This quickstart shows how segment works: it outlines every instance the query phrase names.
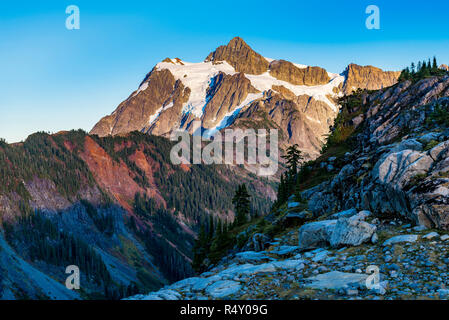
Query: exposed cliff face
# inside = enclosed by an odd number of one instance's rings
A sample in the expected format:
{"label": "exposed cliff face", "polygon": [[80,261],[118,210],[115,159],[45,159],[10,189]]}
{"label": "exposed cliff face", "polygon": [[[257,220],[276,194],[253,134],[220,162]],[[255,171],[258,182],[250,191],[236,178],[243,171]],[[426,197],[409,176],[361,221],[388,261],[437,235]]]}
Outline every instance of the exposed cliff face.
{"label": "exposed cliff face", "polygon": [[281,85],[272,85],[272,90],[279,93],[286,99],[290,100],[294,100],[296,97],[296,96],[292,91]]}
{"label": "exposed cliff face", "polygon": [[444,70],[449,71],[449,66],[445,64],[442,64],[442,66],[441,64],[439,68]]}
{"label": "exposed cliff face", "polygon": [[217,119],[223,119],[225,115],[233,111],[238,106],[242,104],[248,96],[248,94],[259,92],[251,84],[250,80],[242,73],[240,73],[233,75],[227,75],[221,72],[212,80],[213,84],[208,88],[207,95],[209,99],[205,107],[204,113],[202,117],[203,127],[208,128],[212,128],[217,123]]}
{"label": "exposed cliff face", "polygon": [[141,130],[144,132],[153,134],[157,135],[166,136],[172,131],[173,127],[180,123],[180,116],[182,113],[182,109],[184,104],[188,99],[191,93],[190,88],[186,88],[179,79],[175,83],[174,88],[170,96],[162,108],[157,110],[156,113],[150,115],[147,125]]}
{"label": "exposed cliff face", "polygon": [[[178,120],[180,109],[186,98],[188,98],[190,91],[185,89],[181,82],[175,80],[172,74],[167,70],[153,70],[146,78],[137,91],[133,92],[129,98],[120,104],[113,114],[105,117],[98,122],[90,133],[101,136],[122,134],[134,131],[147,131],[152,128],[157,133],[162,134],[169,130],[172,123]],[[153,126],[155,118],[164,109],[173,109],[166,112],[160,120],[160,125]],[[171,123],[165,127],[162,125]]]}
{"label": "exposed cliff face", "polygon": [[310,86],[327,84],[330,80],[327,71],[319,67],[310,67],[300,68],[296,66],[292,63],[284,60],[276,60],[270,63],[270,74],[277,79],[285,81],[291,83],[295,85],[305,85]]}
{"label": "exposed cliff face", "polygon": [[268,70],[269,63],[264,57],[257,53],[248,46],[242,38],[235,37],[225,46],[220,46],[213,52],[211,52],[205,60],[205,62],[211,61],[215,63],[226,61],[234,68],[236,72],[239,72],[258,75],[264,73]]}
{"label": "exposed cliff face", "polygon": [[[283,60],[270,60],[253,51],[241,38],[234,38],[225,46],[219,47],[200,63],[189,63],[178,59],[166,59],[157,65],[146,77],[138,89],[109,116],[103,117],[90,132],[101,136],[121,134],[135,130],[157,135],[168,136],[173,129],[182,128],[192,133],[192,121],[201,119],[203,129],[219,130],[230,126],[235,127],[253,125],[262,126],[265,118],[272,122],[272,126],[284,131],[281,147],[291,143],[299,143],[307,158],[315,158],[338,112],[337,98],[358,88],[377,89],[390,86],[395,83],[399,73],[393,72],[385,72],[377,68],[350,65],[343,75],[330,73],[319,67],[302,66]],[[266,115],[261,118],[252,112],[256,107]],[[266,99],[274,92],[279,93],[275,98]]]}
{"label": "exposed cliff face", "polygon": [[385,71],[378,68],[371,66],[359,66],[351,63],[345,71],[346,81],[343,87],[343,93],[348,94],[359,88],[361,89],[376,90],[394,85],[399,77],[401,72]]}
{"label": "exposed cliff face", "polygon": [[121,161],[118,163],[109,156],[104,149],[99,146],[93,139],[87,136],[85,140],[84,152],[80,156],[85,161],[99,186],[114,197],[122,207],[131,212],[132,210],[130,204],[137,192],[146,193],[132,178],[129,170],[125,163]]}
{"label": "exposed cliff face", "polygon": [[284,93],[282,94],[270,91],[261,99],[252,103],[241,111],[230,128],[275,128],[279,130],[280,146],[293,144],[297,144],[304,153],[307,159],[312,159],[319,155],[319,151],[324,141],[324,134],[327,132],[332,120],[336,117],[336,112],[329,108],[327,104],[323,102],[306,95],[298,96],[291,95],[287,89],[283,88],[276,88]]}

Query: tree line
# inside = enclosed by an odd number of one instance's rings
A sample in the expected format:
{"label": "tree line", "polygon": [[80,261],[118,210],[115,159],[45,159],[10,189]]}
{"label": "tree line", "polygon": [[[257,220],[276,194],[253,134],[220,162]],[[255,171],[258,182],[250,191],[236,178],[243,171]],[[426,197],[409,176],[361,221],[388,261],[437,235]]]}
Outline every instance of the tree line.
{"label": "tree line", "polygon": [[436,76],[441,76],[449,73],[445,70],[439,68],[436,57],[433,57],[432,63],[430,58],[427,62],[425,60],[418,62],[415,66],[415,63],[411,63],[411,66],[403,69],[399,78],[398,81],[410,80],[415,82],[429,77]]}

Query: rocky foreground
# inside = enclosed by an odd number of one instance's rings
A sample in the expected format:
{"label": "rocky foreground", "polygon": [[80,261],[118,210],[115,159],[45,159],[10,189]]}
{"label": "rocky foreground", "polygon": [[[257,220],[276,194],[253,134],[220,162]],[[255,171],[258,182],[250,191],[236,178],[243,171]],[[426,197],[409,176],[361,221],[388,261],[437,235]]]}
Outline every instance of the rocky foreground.
{"label": "rocky foreground", "polygon": [[[449,296],[447,272],[447,265],[449,261],[449,234],[433,231],[420,226],[413,227],[398,220],[383,224],[368,211],[349,210],[336,215],[331,219],[306,224],[296,231],[292,230],[270,244],[267,250],[257,252],[253,251],[241,252],[227,258],[223,264],[199,276],[183,280],[147,295],[137,295],[129,299],[161,300],[170,299],[362,299],[445,299]],[[367,288],[367,278],[374,275],[366,270],[369,266],[379,268],[379,284]],[[311,249],[323,242],[333,243],[333,247]],[[363,244],[366,239],[370,240]]]}
{"label": "rocky foreground", "polygon": [[417,82],[406,81],[387,89],[361,94],[343,108],[339,129],[353,130],[348,139],[330,148],[316,161],[305,166],[309,173],[304,184],[314,179],[322,181],[290,197],[289,201],[263,219],[280,230],[273,236],[262,233],[255,225],[246,230],[249,240],[242,248],[237,248],[209,271],[197,277],[186,279],[149,294],[136,296],[130,299],[445,299],[449,296],[447,272],[449,241],[449,118],[449,76],[428,78]]}

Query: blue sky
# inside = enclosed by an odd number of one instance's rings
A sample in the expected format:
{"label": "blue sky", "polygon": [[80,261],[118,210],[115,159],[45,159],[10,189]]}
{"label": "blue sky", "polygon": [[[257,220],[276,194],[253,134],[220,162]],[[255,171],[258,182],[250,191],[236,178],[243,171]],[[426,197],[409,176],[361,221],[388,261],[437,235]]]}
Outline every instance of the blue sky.
{"label": "blue sky", "polygon": [[[362,1],[300,1],[184,1],[118,1],[73,0],[69,1],[1,1],[0,6],[0,136],[10,142],[20,141],[35,131],[55,131],[82,128],[88,131],[103,116],[112,112],[139,84],[147,72],[158,62],[167,57],[177,57],[190,62],[201,62],[211,50],[239,35],[258,52],[267,57],[284,59],[304,64],[321,66],[332,72],[342,72],[349,63],[369,64],[390,70],[399,70],[412,62],[436,55],[441,63],[449,63],[449,2],[445,0],[433,1],[386,1],[382,0]],[[369,30],[365,28],[365,8],[372,3],[380,8],[381,30]],[[65,7],[73,4],[80,8],[81,30],[67,30]]]}

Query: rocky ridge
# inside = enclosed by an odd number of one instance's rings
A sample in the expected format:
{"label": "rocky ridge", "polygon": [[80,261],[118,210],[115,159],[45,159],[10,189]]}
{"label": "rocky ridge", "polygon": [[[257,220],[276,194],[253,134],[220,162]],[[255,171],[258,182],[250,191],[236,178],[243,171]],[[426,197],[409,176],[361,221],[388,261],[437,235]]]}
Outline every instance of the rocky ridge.
{"label": "rocky ridge", "polygon": [[308,86],[321,85],[327,84],[330,80],[329,76],[326,70],[319,67],[310,67],[300,68],[296,66],[292,63],[284,60],[276,60],[270,63],[270,74],[277,79],[291,83],[295,85],[304,85]]}
{"label": "rocky ridge", "polygon": [[350,64],[344,72],[347,79],[343,87],[343,93],[348,94],[358,89],[362,89],[375,90],[392,86],[396,83],[399,76],[401,72],[387,71],[385,72],[378,68],[371,66],[361,66],[354,64]]}
{"label": "rocky ridge", "polygon": [[[390,88],[362,96],[365,112],[350,120],[361,131],[355,138],[356,148],[340,157],[340,168],[333,168],[335,177],[303,193],[309,201],[310,210],[316,215],[324,213],[330,209],[343,209],[349,205],[386,215],[398,215],[416,224],[448,230],[447,214],[447,176],[448,165],[447,158],[449,134],[437,111],[447,107],[449,94],[449,76],[429,78],[415,83],[407,81]],[[360,124],[360,119],[366,119]]]}

